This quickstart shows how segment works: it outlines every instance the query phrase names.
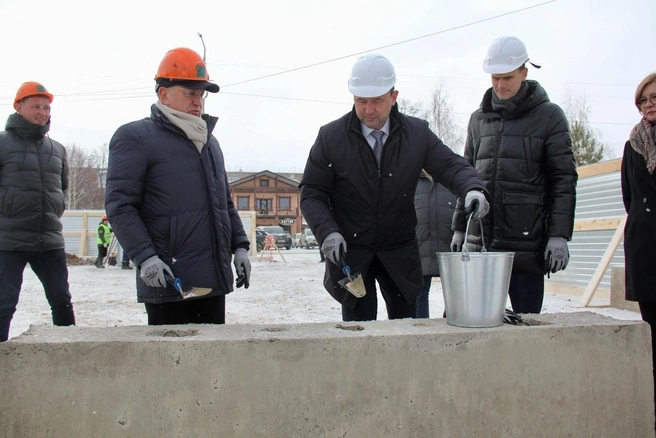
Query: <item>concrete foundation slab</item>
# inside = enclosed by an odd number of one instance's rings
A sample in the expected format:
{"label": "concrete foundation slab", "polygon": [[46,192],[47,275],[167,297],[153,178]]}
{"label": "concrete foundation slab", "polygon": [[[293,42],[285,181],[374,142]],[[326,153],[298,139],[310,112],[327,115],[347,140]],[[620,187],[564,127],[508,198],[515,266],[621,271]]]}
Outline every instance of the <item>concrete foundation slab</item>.
{"label": "concrete foundation slab", "polygon": [[0,423],[3,437],[500,437],[654,437],[654,407],[650,332],[647,324],[639,321],[620,321],[587,312],[583,313],[532,315],[526,318],[532,326],[504,326],[487,329],[468,329],[448,326],[444,319],[284,325],[169,326],[96,328],[38,326],[0,346]]}
{"label": "concrete foundation slab", "polygon": [[611,268],[611,286],[610,303],[611,307],[632,311],[640,313],[640,311],[638,303],[633,301],[627,301],[625,298],[625,266],[617,266]]}

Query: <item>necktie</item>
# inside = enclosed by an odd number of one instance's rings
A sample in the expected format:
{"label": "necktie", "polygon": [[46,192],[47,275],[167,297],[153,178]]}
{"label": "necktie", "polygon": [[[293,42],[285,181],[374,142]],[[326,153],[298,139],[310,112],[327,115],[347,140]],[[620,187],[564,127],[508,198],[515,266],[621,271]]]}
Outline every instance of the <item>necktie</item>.
{"label": "necktie", "polygon": [[382,140],[385,133],[379,130],[375,130],[371,132],[371,134],[375,140],[374,148],[373,149],[376,159],[379,170],[382,156],[383,142]]}

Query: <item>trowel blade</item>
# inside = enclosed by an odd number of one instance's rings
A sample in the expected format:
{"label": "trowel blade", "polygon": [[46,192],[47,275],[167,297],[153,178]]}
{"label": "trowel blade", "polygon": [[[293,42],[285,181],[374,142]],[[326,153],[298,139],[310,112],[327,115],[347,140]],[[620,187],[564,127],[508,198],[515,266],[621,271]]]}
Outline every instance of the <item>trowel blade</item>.
{"label": "trowel blade", "polygon": [[362,276],[360,272],[353,274],[337,282],[339,284],[356,297],[360,298],[366,295],[366,291],[364,283]]}
{"label": "trowel blade", "polygon": [[180,293],[183,299],[191,298],[196,297],[200,297],[208,294],[213,290],[210,288],[191,287],[189,290],[185,291],[180,291]]}

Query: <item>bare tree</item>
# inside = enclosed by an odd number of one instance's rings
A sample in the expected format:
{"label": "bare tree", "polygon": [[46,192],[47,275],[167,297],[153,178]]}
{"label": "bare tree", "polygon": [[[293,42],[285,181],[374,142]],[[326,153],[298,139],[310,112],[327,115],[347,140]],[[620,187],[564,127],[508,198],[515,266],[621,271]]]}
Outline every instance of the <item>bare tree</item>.
{"label": "bare tree", "polygon": [[457,153],[461,153],[464,149],[465,133],[465,128],[459,125],[454,116],[454,111],[448,95],[442,84],[434,88],[431,96],[430,105],[427,114],[427,119],[431,128],[445,144]]}
{"label": "bare tree", "polygon": [[412,102],[408,100],[403,98],[404,99],[399,99],[397,103],[399,108],[399,112],[408,115],[423,118],[426,116],[425,112],[423,109],[423,102],[421,101]]}
{"label": "bare tree", "polygon": [[67,209],[104,209],[105,179],[107,160],[106,147],[92,151],[88,151],[74,143],[66,148],[69,167],[69,186],[66,194],[67,198]]}
{"label": "bare tree", "polygon": [[572,145],[577,166],[591,164],[602,161],[605,155],[606,151],[605,147],[598,138],[596,132],[590,127],[589,120],[590,109],[585,94],[579,95],[573,95],[568,90],[565,101],[564,110],[570,123],[570,130],[572,141]]}

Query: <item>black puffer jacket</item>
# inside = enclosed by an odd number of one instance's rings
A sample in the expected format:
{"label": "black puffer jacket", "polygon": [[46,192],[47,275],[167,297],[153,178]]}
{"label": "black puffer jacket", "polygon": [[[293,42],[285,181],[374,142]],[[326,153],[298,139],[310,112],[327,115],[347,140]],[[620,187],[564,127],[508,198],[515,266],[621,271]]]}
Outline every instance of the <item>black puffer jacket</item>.
{"label": "black puffer jacket", "polygon": [[451,252],[450,245],[453,234],[451,229],[453,216],[456,205],[456,196],[440,184],[434,184],[422,171],[415,194],[415,207],[417,218],[416,234],[418,242],[422,268],[423,276],[439,276],[439,267],[437,261],[437,252]]}
{"label": "black puffer jacket", "polygon": [[45,136],[50,126],[50,121],[44,126],[30,123],[18,114],[14,113],[7,120],[5,131],[0,133],[0,251],[47,251],[61,249],[65,247],[61,220],[65,207],[64,191],[68,188],[68,167],[65,148],[59,143]]}
{"label": "black puffer jacket", "polygon": [[[361,132],[361,123],[354,110],[321,128],[309,155],[301,183],[301,208],[304,216],[318,240],[322,242],[333,231],[341,233],[347,243],[348,249],[346,260],[354,273],[360,272],[365,276],[373,257],[378,257],[409,303],[414,301],[423,283],[415,230],[417,222],[414,206],[414,196],[419,175],[423,168],[436,180],[463,197],[469,190],[483,190],[483,185],[475,170],[461,157],[446,147],[430,129],[426,121],[401,114],[395,104],[390,115],[390,132],[382,152],[381,171],[379,175],[374,152]],[[350,307],[354,306],[357,299],[338,284],[344,276],[334,263],[326,263],[325,289],[338,301]]]}
{"label": "black puffer jacket", "polygon": [[[480,108],[471,115],[464,155],[466,159],[476,167],[490,194],[490,213],[482,220],[485,227],[485,243],[489,251],[515,251],[513,271],[546,274],[544,251],[548,237],[560,237],[570,240],[573,232],[577,174],[567,119],[561,108],[550,101],[544,89],[535,81],[526,81],[529,88],[527,97],[506,120],[492,109],[492,88],[486,92]],[[465,231],[465,217],[460,204],[454,218],[454,230]],[[477,221],[471,225],[468,241],[480,245],[480,228]]]}
{"label": "black puffer jacket", "polygon": [[[211,134],[218,118],[203,115],[208,127],[208,140],[199,155],[197,147],[153,105],[150,117],[124,125],[118,129],[110,141],[106,196],[106,211],[117,238],[137,266],[152,255],[157,255],[170,266],[175,276],[181,278],[183,286],[210,287],[213,291],[209,296],[227,294],[233,290],[232,253],[237,248],[249,248],[249,243],[240,218],[231,198],[221,149],[217,140]],[[169,285],[166,289],[148,287],[141,279],[137,271],[138,302],[157,303],[180,300],[178,293]]]}

